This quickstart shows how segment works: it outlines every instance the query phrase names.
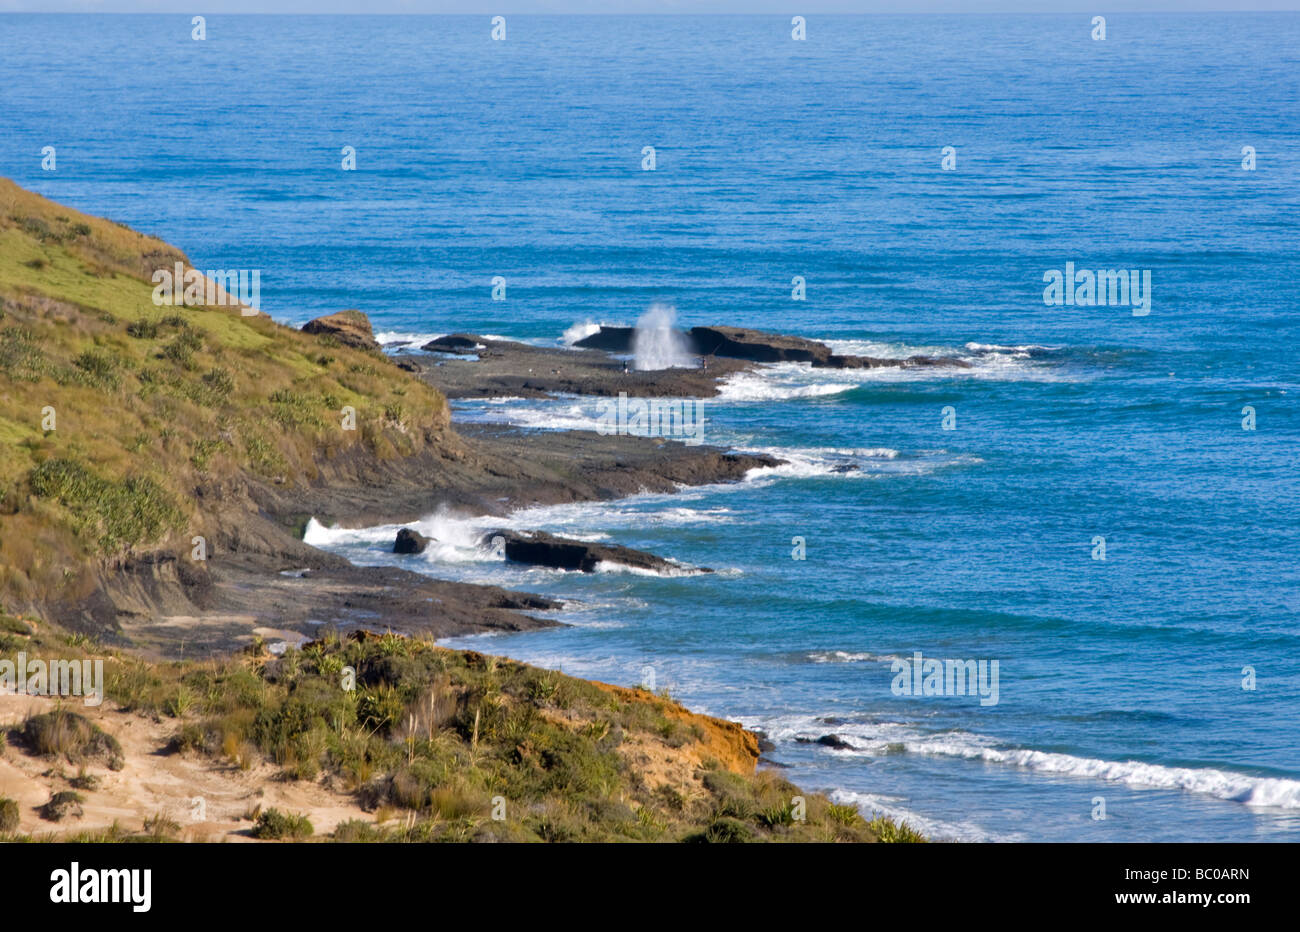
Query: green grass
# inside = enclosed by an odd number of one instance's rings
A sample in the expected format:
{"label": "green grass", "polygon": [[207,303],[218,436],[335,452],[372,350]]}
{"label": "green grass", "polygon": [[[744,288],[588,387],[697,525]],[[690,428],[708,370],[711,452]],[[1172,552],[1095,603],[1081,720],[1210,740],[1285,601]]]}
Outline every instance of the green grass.
{"label": "green grass", "polygon": [[[94,558],[117,555],[127,548],[189,552],[185,527],[205,523],[196,489],[200,484],[250,477],[292,487],[315,479],[324,462],[359,444],[374,458],[402,457],[443,441],[450,420],[443,396],[378,354],[327,344],[320,338],[224,307],[158,307],[152,302],[152,272],[186,260],[167,244],[108,221],[77,213],[0,179],[0,444],[0,601],[34,608],[95,586]],[[341,407],[355,408],[357,430],[341,430]]]}
{"label": "green grass", "polygon": [[46,461],[32,470],[29,479],[32,494],[38,498],[52,499],[65,507],[72,517],[72,526],[78,535],[94,537],[101,552],[114,552],[138,543],[156,539],[166,531],[181,526],[183,514],[158,481],[146,476],[137,476],[118,481],[105,479],[75,460],[61,458]]}

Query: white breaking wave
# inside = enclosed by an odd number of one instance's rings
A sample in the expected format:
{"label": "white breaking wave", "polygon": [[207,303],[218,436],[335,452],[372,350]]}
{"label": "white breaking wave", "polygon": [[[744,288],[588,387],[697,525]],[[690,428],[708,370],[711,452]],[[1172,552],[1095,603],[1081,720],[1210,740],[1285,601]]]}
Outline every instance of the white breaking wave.
{"label": "white breaking wave", "polygon": [[740,452],[770,455],[784,461],[780,465],[755,467],[746,473],[745,482],[753,483],[785,478],[802,479],[834,476],[844,478],[877,478],[890,475],[926,475],[945,467],[979,464],[983,460],[971,454],[953,454],[944,450],[919,452],[906,456],[894,449],[885,447],[865,449],[748,447],[738,446]]}
{"label": "white breaking wave", "polygon": [[741,402],[774,401],[832,395],[851,390],[861,385],[864,380],[857,375],[865,370],[814,369],[808,363],[773,363],[763,364],[752,370],[738,372],[723,379],[719,385],[716,400],[723,402]]}
{"label": "white breaking wave", "polygon": [[829,651],[812,652],[807,655],[808,659],[815,663],[847,663],[870,662],[887,662],[891,663],[896,660],[905,659],[895,655],[880,655],[867,652],[849,652],[837,650]]}
{"label": "white breaking wave", "polygon": [[883,815],[899,823],[905,823],[931,840],[967,842],[1017,842],[1025,837],[1020,834],[994,834],[971,822],[949,822],[923,816],[903,806],[899,798],[888,796],[844,790],[834,790],[829,795],[833,802],[855,806],[864,816]]}
{"label": "white breaking wave", "polygon": [[[638,529],[657,526],[713,526],[733,520],[731,511],[723,507],[695,509],[676,503],[662,511],[644,512],[628,506],[643,499],[668,500],[674,496],[660,494],[607,503],[577,503],[527,507],[502,516],[457,514],[445,508],[416,521],[359,528],[328,527],[313,517],[306,524],[303,539],[306,544],[344,554],[358,563],[393,563],[392,545],[399,529],[408,527],[432,539],[423,553],[395,557],[443,573],[453,568],[460,579],[501,584],[500,571],[505,555],[484,539],[488,532],[502,527],[547,529],[571,539],[594,543],[611,539],[606,528]],[[663,578],[702,575],[702,571],[686,563],[660,572],[616,563],[600,562],[595,569],[599,573],[622,573]],[[511,573],[534,578],[565,574],[565,570],[508,563]]]}
{"label": "white breaking wave", "polygon": [[576,401],[570,396],[552,401],[544,401],[504,398],[461,400],[454,403],[457,420],[467,423],[498,423],[533,429],[597,431],[601,424],[596,399]]}
{"label": "white breaking wave", "polygon": [[995,738],[964,732],[922,733],[910,724],[895,722],[839,722],[832,724],[812,716],[783,716],[751,723],[775,741],[814,741],[831,732],[850,746],[846,749],[827,749],[827,754],[875,757],[904,753],[967,760],[1018,767],[1039,774],[1123,784],[1133,789],[1175,789],[1258,808],[1300,809],[1300,780],[1254,776],[1215,768],[1183,768],[1131,760],[1111,761],[1036,750],[999,747]]}
{"label": "white breaking wave", "polygon": [[392,352],[417,350],[430,341],[446,335],[445,333],[420,333],[397,331],[382,331],[374,334],[374,338],[386,352]]}
{"label": "white breaking wave", "polygon": [[830,347],[836,355],[852,355],[888,359],[901,359],[916,355],[938,356],[954,354],[950,348],[938,346],[919,346],[906,344],[899,342],[886,342],[867,340],[842,340],[827,339],[819,341]]}
{"label": "white breaking wave", "polygon": [[664,578],[670,578],[703,575],[704,571],[700,569],[684,565],[678,565],[662,570],[654,570],[638,567],[616,562],[600,561],[596,564],[595,571],[599,573],[623,573],[641,576]]}
{"label": "white breaking wave", "polygon": [[859,341],[825,341],[837,354],[899,359],[914,355],[955,357],[971,364],[968,368],[945,366],[884,366],[868,369],[815,368],[807,361],[763,364],[727,377],[719,386],[718,401],[738,403],[813,398],[838,394],[869,384],[968,379],[1003,381],[1050,382],[1071,381],[1078,378],[1034,358],[1054,348],[1032,344],[1020,346],[968,343],[965,352],[943,347],[920,347]]}
{"label": "white breaking wave", "polygon": [[1056,351],[1060,348],[1037,344],[1006,345],[969,342],[964,345],[968,351],[981,354],[1000,353],[1009,353],[1018,358],[1029,358],[1033,356]]}
{"label": "white breaking wave", "polygon": [[601,330],[602,325],[589,320],[581,323],[576,323],[567,328],[563,333],[560,341],[567,346],[571,346],[580,340],[593,335]]}
{"label": "white breaking wave", "polygon": [[422,554],[412,556],[416,559],[431,563],[471,563],[500,558],[492,556],[491,549],[482,545],[482,537],[487,530],[501,526],[501,519],[490,516],[467,517],[455,514],[444,508],[434,514],[416,521],[399,524],[388,524],[359,528],[326,527],[313,517],[307,523],[303,537],[305,543],[322,549],[333,550],[362,548],[391,556],[392,544],[399,529],[410,528],[433,540]]}
{"label": "white breaking wave", "polygon": [[[692,507],[685,502],[701,498],[715,487],[699,486],[686,489],[679,493],[644,493],[611,502],[580,502],[551,505],[530,506],[514,511],[505,519],[509,526],[552,529],[563,536],[577,537],[584,532],[598,531],[603,540],[605,529],[639,529],[663,526],[709,526],[736,521],[734,512],[724,506]],[[654,510],[643,510],[649,505]]]}
{"label": "white breaking wave", "polygon": [[[983,461],[977,456],[949,454],[946,450],[922,451],[906,456],[890,447],[844,448],[819,447],[793,448],[752,445],[739,435],[715,430],[714,435],[705,437],[707,442],[742,453],[769,455],[783,461],[781,465],[751,469],[744,479],[749,483],[780,478],[808,478],[839,475],[848,478],[874,478],[884,475],[924,475],[946,466],[977,464]],[[457,420],[463,423],[509,424],[530,429],[597,431],[601,424],[598,406],[600,399],[567,395],[562,399],[547,400],[500,398],[464,400],[453,402]]]}
{"label": "white breaking wave", "polygon": [[1121,783],[1136,788],[1177,789],[1260,808],[1300,809],[1300,781],[1277,778],[1263,778],[1210,768],[1179,768],[1134,761],[1108,761],[1033,750],[1000,750],[993,748],[973,748],[956,747],[934,752],[998,763],[1010,764],[1039,772]]}

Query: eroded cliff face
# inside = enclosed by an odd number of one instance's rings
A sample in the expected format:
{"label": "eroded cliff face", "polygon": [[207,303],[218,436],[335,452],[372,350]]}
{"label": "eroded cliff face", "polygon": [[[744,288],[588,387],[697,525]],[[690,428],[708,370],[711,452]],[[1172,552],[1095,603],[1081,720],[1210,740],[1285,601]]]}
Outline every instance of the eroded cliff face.
{"label": "eroded cliff face", "polygon": [[632,743],[624,751],[650,779],[660,784],[675,785],[698,783],[700,769],[714,760],[728,771],[743,775],[754,774],[760,754],[758,737],[738,723],[693,712],[677,703],[661,699],[646,692],[604,683],[591,681],[598,687],[627,702],[651,703],[662,716],[682,725],[694,740],[677,748],[652,742]]}

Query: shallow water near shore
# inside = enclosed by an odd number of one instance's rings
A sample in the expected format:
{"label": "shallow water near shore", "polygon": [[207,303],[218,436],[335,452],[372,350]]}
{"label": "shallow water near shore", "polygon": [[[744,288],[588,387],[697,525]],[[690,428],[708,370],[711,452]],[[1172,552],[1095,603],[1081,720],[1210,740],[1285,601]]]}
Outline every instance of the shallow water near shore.
{"label": "shallow water near shore", "polygon": [[[1300,198],[1295,70],[1300,16],[1112,16],[1106,43],[1088,41],[1088,16],[809,18],[809,42],[791,43],[787,18],[511,18],[509,41],[491,43],[485,18],[209,17],[208,43],[191,42],[187,17],[0,17],[0,79],[0,172],[41,194],[168,239],[204,268],[261,268],[263,309],[288,323],[358,306],[388,340],[461,331],[556,343],[568,327],[590,321],[630,325],[657,300],[673,305],[683,326],[732,323],[829,340],[839,353],[961,355],[970,370],[815,370],[787,363],[733,378],[706,406],[705,442],[787,458],[741,483],[610,502],[529,509],[508,523],[578,537],[601,537],[720,572],[666,579],[615,571],[583,575],[508,566],[476,548],[474,531],[502,520],[432,515],[422,526],[441,543],[422,557],[392,557],[392,528],[309,531],[309,541],[355,558],[571,599],[563,629],[455,641],[622,685],[653,679],[689,706],[765,730],[795,783],[907,819],[938,838],[1096,841],[1295,840],[1300,826],[1300,496],[1297,492]],[[1044,306],[1042,273],[1065,266],[1152,269],[1153,308]],[[999,699],[895,696],[891,665],[920,651],[928,657],[999,660]],[[457,419],[579,429],[594,421],[594,399],[457,401]],[[359,171],[339,172],[341,146],[357,146]],[[958,147],[958,171],[939,171],[941,146]],[[41,172],[39,151],[58,145],[58,171]],[[657,146],[657,171],[640,171],[642,146]],[[1255,173],[1239,167],[1247,143],[1260,153]],[[807,301],[791,301],[792,277],[807,279]],[[493,275],[508,280],[507,300],[491,300]],[[1241,430],[1247,404],[1259,429]]]}

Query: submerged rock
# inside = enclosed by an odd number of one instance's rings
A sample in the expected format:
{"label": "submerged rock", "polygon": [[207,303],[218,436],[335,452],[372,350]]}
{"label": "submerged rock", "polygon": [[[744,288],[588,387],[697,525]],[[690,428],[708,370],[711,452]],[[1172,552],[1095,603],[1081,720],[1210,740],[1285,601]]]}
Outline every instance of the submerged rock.
{"label": "submerged rock", "polygon": [[910,368],[914,367],[941,366],[961,368],[972,368],[972,362],[955,357],[914,355],[902,358],[882,358],[832,354],[823,362],[813,362],[814,367],[850,369],[866,369],[884,367]]}
{"label": "submerged rock", "polygon": [[342,344],[359,349],[376,350],[380,348],[374,337],[370,322],[365,314],[356,310],[346,310],[311,320],[302,326],[302,332],[332,336]]}
{"label": "submerged rock", "polygon": [[393,547],[393,553],[402,554],[416,554],[423,553],[427,547],[434,539],[423,535],[409,528],[402,528],[397,532]]}

